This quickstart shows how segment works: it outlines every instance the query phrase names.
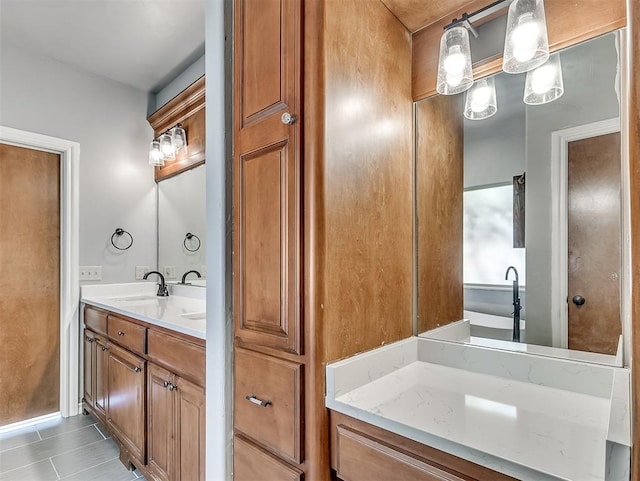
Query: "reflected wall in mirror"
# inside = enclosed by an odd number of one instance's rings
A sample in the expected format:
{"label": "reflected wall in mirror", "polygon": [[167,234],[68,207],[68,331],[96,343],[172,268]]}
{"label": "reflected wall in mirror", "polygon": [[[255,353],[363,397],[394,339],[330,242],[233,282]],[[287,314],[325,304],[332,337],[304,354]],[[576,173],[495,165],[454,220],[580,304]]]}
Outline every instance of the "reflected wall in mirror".
{"label": "reflected wall in mirror", "polygon": [[[620,315],[621,269],[621,183],[619,46],[617,33],[611,33],[559,52],[564,80],[564,96],[543,106],[524,104],[525,75],[495,74],[498,114],[483,120],[463,120],[464,94],[449,97],[437,96],[416,103],[416,165],[418,293],[418,333],[463,319],[471,321],[464,341],[476,336],[504,340],[506,348],[514,337],[514,270],[506,280],[507,267],[514,266],[518,271],[522,342],[615,355],[622,330]],[[514,232],[524,232],[524,247],[514,247]],[[439,265],[429,259],[436,252]],[[514,196],[514,181],[520,196]]]}
{"label": "reflected wall in mirror", "polygon": [[[180,174],[161,181],[157,184],[158,204],[158,266],[165,275],[168,281],[180,282],[185,273],[194,269],[203,277],[199,278],[193,272],[187,276],[186,283],[193,285],[205,286],[206,270],[206,214],[205,171],[206,163]],[[187,234],[192,234],[192,238],[187,238]]]}

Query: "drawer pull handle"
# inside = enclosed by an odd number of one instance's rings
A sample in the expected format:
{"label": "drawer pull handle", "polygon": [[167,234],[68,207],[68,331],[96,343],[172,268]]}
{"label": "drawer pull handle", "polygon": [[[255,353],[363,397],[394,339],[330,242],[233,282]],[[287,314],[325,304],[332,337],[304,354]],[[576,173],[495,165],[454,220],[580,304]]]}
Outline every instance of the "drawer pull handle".
{"label": "drawer pull handle", "polygon": [[118,336],[123,336],[126,334],[122,331],[120,330],[117,332]]}
{"label": "drawer pull handle", "polygon": [[248,395],[247,394],[246,399],[251,402],[262,407],[267,407],[267,406],[272,404],[273,403],[269,400],[265,401],[261,400],[254,395]]}

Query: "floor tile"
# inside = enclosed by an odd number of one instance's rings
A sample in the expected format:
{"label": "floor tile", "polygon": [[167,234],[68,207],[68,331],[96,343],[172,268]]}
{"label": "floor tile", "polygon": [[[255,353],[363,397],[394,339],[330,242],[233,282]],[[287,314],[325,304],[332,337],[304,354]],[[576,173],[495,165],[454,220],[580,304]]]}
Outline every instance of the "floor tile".
{"label": "floor tile", "polygon": [[86,445],[103,439],[100,433],[92,426],[87,426],[78,430],[68,432],[26,445],[0,452],[0,472],[4,472],[34,463],[59,454],[79,448]]}
{"label": "floor tile", "polygon": [[58,476],[55,471],[49,459],[45,459],[45,460],[32,464],[28,466],[0,474],[0,481],[53,481],[58,480]]}
{"label": "floor tile", "polygon": [[110,436],[106,431],[100,424],[97,423],[94,425],[103,436],[105,438],[109,438]]}
{"label": "floor tile", "polygon": [[0,437],[0,451],[14,448],[26,444],[41,440],[35,427],[31,426],[26,428],[21,429],[1,434]]}
{"label": "floor tile", "polygon": [[114,441],[110,439],[106,440],[102,440],[56,456],[52,457],[52,462],[61,478],[68,476],[119,457],[119,450]]}
{"label": "floor tile", "polygon": [[61,418],[43,423],[37,424],[35,426],[38,430],[42,439],[54,436],[71,431],[77,430],[89,425],[94,424],[98,421],[91,415],[80,415],[67,418]]}
{"label": "floor tile", "polygon": [[132,472],[127,470],[118,458],[66,477],[61,478],[64,481],[131,481],[136,480],[135,474]]}

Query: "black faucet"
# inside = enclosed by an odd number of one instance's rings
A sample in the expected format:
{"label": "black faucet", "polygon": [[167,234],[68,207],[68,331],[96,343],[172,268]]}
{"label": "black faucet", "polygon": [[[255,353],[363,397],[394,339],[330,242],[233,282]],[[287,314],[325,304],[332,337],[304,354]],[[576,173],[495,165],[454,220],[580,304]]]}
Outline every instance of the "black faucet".
{"label": "black faucet", "polygon": [[515,279],[513,282],[513,304],[514,310],[513,314],[514,318],[513,325],[513,335],[512,340],[515,342],[520,342],[520,310],[522,309],[520,301],[519,292],[519,277],[517,269],[513,266],[509,266],[506,271],[505,276],[505,280],[508,280],[510,270],[513,270],[515,274]]}
{"label": "black faucet", "polygon": [[201,278],[201,274],[196,270],[190,270],[186,272],[183,275],[180,283],[182,284],[186,284],[186,277],[191,273],[195,273],[197,277],[197,278]]}
{"label": "black faucet", "polygon": [[157,296],[162,297],[168,297],[169,295],[168,291],[163,274],[157,271],[148,271],[143,277],[144,280],[147,280],[148,276],[152,274],[156,274],[159,276],[160,282],[158,285],[158,289]]}

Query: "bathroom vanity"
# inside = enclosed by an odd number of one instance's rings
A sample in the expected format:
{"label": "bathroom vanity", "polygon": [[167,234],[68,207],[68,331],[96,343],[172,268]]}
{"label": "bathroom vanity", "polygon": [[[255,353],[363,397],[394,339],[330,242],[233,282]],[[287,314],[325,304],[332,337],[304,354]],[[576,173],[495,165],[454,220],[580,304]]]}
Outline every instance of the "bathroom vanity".
{"label": "bathroom vanity", "polygon": [[630,399],[630,370],[614,366],[500,350],[433,339],[413,337],[327,366],[327,406],[331,411],[331,460],[339,478],[351,481],[392,478],[392,473],[403,473],[402,479],[422,480],[443,479],[598,480],[628,480],[631,438]]}
{"label": "bathroom vanity", "polygon": [[204,289],[171,285],[172,294],[167,297],[157,297],[155,283],[137,283],[133,284],[82,286],[84,324],[84,386],[83,407],[86,412],[92,413],[120,447],[120,459],[127,466],[136,466],[148,479],[167,480],[204,480],[205,448],[205,310]]}

